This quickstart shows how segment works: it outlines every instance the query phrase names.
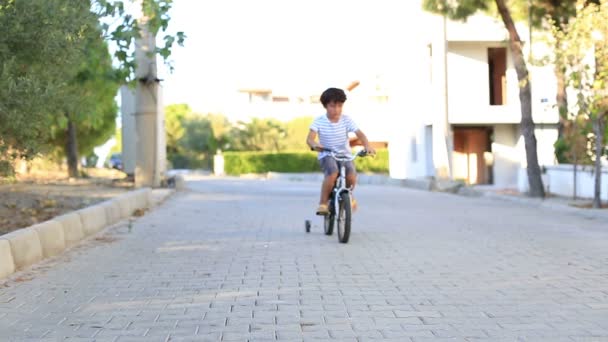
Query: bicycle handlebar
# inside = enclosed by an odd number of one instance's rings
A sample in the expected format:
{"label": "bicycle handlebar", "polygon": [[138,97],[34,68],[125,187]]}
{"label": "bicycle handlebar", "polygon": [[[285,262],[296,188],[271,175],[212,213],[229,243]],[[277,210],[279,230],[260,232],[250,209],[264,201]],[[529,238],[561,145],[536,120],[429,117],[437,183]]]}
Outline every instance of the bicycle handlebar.
{"label": "bicycle handlebar", "polygon": [[[323,152],[327,152],[331,155],[330,156],[337,160],[342,161],[352,161],[356,159],[358,157],[364,157],[368,156],[368,154],[366,150],[362,150],[357,153],[353,155],[348,155],[340,154],[337,152],[331,149],[326,148],[322,148],[321,151]],[[315,151],[317,149],[311,148],[311,150]]]}

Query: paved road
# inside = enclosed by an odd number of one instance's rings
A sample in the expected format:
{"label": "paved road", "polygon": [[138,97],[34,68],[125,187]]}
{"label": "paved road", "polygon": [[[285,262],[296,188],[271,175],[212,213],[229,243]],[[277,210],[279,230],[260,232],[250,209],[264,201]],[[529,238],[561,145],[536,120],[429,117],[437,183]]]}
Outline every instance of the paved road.
{"label": "paved road", "polygon": [[[608,223],[489,199],[476,199],[389,187],[359,186],[358,193],[361,209],[356,215],[350,244],[338,244],[336,236],[323,236],[320,221],[312,216],[318,194],[318,184],[231,180],[201,180],[189,183],[190,190],[179,194],[135,222],[130,229],[126,224],[113,228],[104,235],[0,287],[0,341],[55,341],[66,337],[78,341],[303,341],[321,340],[360,341],[377,340],[412,341],[608,341]],[[313,233],[305,235],[303,221],[308,218],[314,219]]]}

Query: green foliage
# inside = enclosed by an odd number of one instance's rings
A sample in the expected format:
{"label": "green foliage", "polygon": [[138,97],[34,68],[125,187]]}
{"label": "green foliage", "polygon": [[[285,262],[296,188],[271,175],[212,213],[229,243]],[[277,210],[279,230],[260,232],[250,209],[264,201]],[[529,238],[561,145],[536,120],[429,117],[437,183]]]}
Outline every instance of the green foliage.
{"label": "green foliage", "polygon": [[299,117],[301,118],[296,118],[290,121],[285,124],[286,136],[283,140],[286,150],[295,151],[308,151],[309,148],[305,141],[308,134],[310,130],[310,126],[315,118],[312,117]]}
{"label": "green foliage", "polygon": [[389,154],[387,149],[378,150],[376,156],[371,157],[359,158],[355,161],[356,167],[360,172],[367,173],[388,173],[389,169]]}
{"label": "green foliage", "polygon": [[202,115],[194,113],[188,105],[184,104],[169,105],[165,109],[165,123],[167,138],[167,157],[174,168],[211,168],[211,156],[215,153],[218,148],[222,149],[229,145],[229,134],[231,131],[231,127],[228,121],[224,116],[214,114]]}
{"label": "green foliage", "polygon": [[119,129],[116,129],[114,137],[115,137],[116,141],[115,145],[112,147],[110,153],[121,153],[122,151],[122,129],[118,128]]}
{"label": "green foliage", "polygon": [[[305,142],[313,118],[309,117],[297,118],[285,123],[274,119],[265,119],[255,118],[248,122],[240,122],[235,125],[231,124],[225,116],[218,114],[196,114],[187,104],[176,104],[165,107],[165,123],[167,138],[167,156],[173,168],[210,168],[212,157],[218,149],[224,152],[228,172],[233,173],[265,172],[269,171],[288,172],[315,172],[319,170],[316,153],[310,152]],[[388,172],[388,151],[381,151],[376,159],[367,158],[357,162],[361,170],[367,172]]]}
{"label": "green foliage", "polygon": [[594,155],[596,141],[595,137],[597,128],[604,134],[603,141],[605,142],[607,137],[605,132],[608,107],[608,101],[606,94],[608,75],[608,1],[602,0],[599,5],[585,1],[580,1],[576,4],[579,10],[575,18],[571,18],[566,26],[553,28],[553,35],[556,41],[555,64],[566,74],[566,83],[576,94],[574,109],[565,114],[564,118],[570,126],[575,126],[579,129],[564,137],[564,145],[568,153],[589,157],[582,160],[583,163],[589,163],[601,157]]}
{"label": "green foliage", "polygon": [[58,112],[70,97],[66,96],[67,81],[73,73],[74,65],[78,65],[83,53],[82,47],[91,15],[88,9],[89,3],[75,0],[30,0],[26,1],[3,1],[0,10],[0,26],[2,30],[0,37],[0,155],[7,159],[17,158],[22,155],[31,156],[44,150],[44,144],[49,135],[49,127],[53,121],[49,114]]}
{"label": "green foliage", "polygon": [[[115,116],[117,109],[113,99],[116,93],[118,83],[131,80],[135,70],[134,41],[140,31],[137,21],[125,11],[124,0],[97,0],[89,1],[67,0],[30,0],[24,1],[0,0],[0,90],[0,160],[9,166],[15,158],[35,156],[40,153],[57,152],[57,147],[65,144],[63,134],[68,121],[76,122],[80,153],[86,155],[96,146],[108,139],[115,130]],[[168,14],[172,0],[143,0],[143,9],[148,19],[147,25],[154,33],[167,31],[170,18]],[[182,44],[185,37],[182,31],[174,35],[163,34],[164,46],[160,46],[154,52],[168,61],[174,44]],[[115,56],[119,64],[119,73],[111,68],[112,62],[104,38],[116,45]]]}
{"label": "green foliage", "polygon": [[443,14],[452,19],[460,20],[464,20],[479,11],[490,10],[492,1],[486,0],[461,0],[457,1],[443,0],[425,0],[423,3],[423,8],[428,11],[434,13]]}
{"label": "green foliage", "polygon": [[286,150],[284,140],[287,134],[283,123],[275,119],[263,119],[255,118],[249,122],[240,122],[233,133],[233,149],[245,151],[267,151],[278,152]]}
{"label": "green foliage", "polygon": [[[104,37],[108,40],[113,42],[116,48],[114,56],[118,61],[121,78],[126,81],[133,80],[136,65],[135,60],[134,45],[135,41],[140,35],[140,23],[131,15],[125,12],[124,0],[93,0],[93,7],[97,15],[102,18],[116,22],[116,25],[103,24]],[[156,47],[154,54],[161,56],[166,63],[173,69],[169,60],[173,47],[176,43],[182,47],[186,37],[184,33],[180,31],[173,35],[167,33],[170,20],[169,12],[172,6],[173,0],[142,0],[142,12],[147,18],[147,25],[149,30],[155,35],[160,32],[164,33],[163,39],[164,45]]]}
{"label": "green foliage", "polygon": [[[292,173],[309,172],[321,172],[316,152],[282,152],[278,153],[258,152],[224,152],[224,169],[227,174],[234,175],[253,173],[280,172]],[[356,167],[359,172],[364,173],[388,173],[388,150],[379,150],[376,157],[358,158],[356,161]]]}
{"label": "green foliage", "polygon": [[83,45],[83,49],[87,52],[83,57],[79,68],[75,69],[75,73],[68,82],[64,92],[69,101],[65,102],[58,114],[53,116],[54,123],[52,131],[54,138],[49,141],[60,150],[66,147],[67,139],[66,129],[68,120],[74,122],[76,126],[78,151],[80,155],[88,155],[92,153],[94,148],[102,144],[114,135],[116,128],[116,118],[118,109],[114,99],[119,86],[116,76],[116,71],[112,66],[112,61],[107,46],[102,37],[96,20],[93,16],[89,21],[86,40]]}
{"label": "green foliage", "polygon": [[314,172],[319,171],[319,164],[316,157],[316,153],[310,152],[286,152],[278,153],[256,152],[224,152],[224,166],[226,174],[234,175],[252,173],[279,172]]}

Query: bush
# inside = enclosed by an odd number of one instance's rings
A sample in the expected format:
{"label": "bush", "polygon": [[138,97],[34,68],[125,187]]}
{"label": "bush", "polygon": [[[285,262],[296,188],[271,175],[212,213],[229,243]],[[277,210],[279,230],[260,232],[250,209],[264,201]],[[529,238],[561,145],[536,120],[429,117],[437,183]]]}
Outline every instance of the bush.
{"label": "bush", "polygon": [[[278,153],[256,152],[224,152],[224,170],[226,174],[233,175],[252,173],[281,172],[288,173],[313,172],[320,172],[320,167],[317,158],[317,153],[311,152],[286,152]],[[388,173],[388,150],[380,150],[375,158],[363,158],[357,159],[356,164],[357,170],[362,173]]]}
{"label": "bush", "polygon": [[358,172],[365,173],[383,173],[385,174],[389,172],[389,168],[388,149],[377,150],[377,155],[373,157],[359,158],[355,161]]}

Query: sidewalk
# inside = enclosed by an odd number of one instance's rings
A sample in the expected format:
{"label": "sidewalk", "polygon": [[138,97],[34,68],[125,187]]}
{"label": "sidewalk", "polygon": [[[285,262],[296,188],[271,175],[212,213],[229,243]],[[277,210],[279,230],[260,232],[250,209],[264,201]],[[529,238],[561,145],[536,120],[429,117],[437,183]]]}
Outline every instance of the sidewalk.
{"label": "sidewalk", "polygon": [[534,207],[539,207],[548,209],[576,214],[586,218],[597,219],[608,219],[608,209],[594,209],[590,207],[592,202],[592,199],[575,199],[551,195],[543,199],[529,197],[513,189],[507,189],[484,185],[479,185],[468,188],[475,192],[479,193],[483,196],[487,198],[512,202]]}

